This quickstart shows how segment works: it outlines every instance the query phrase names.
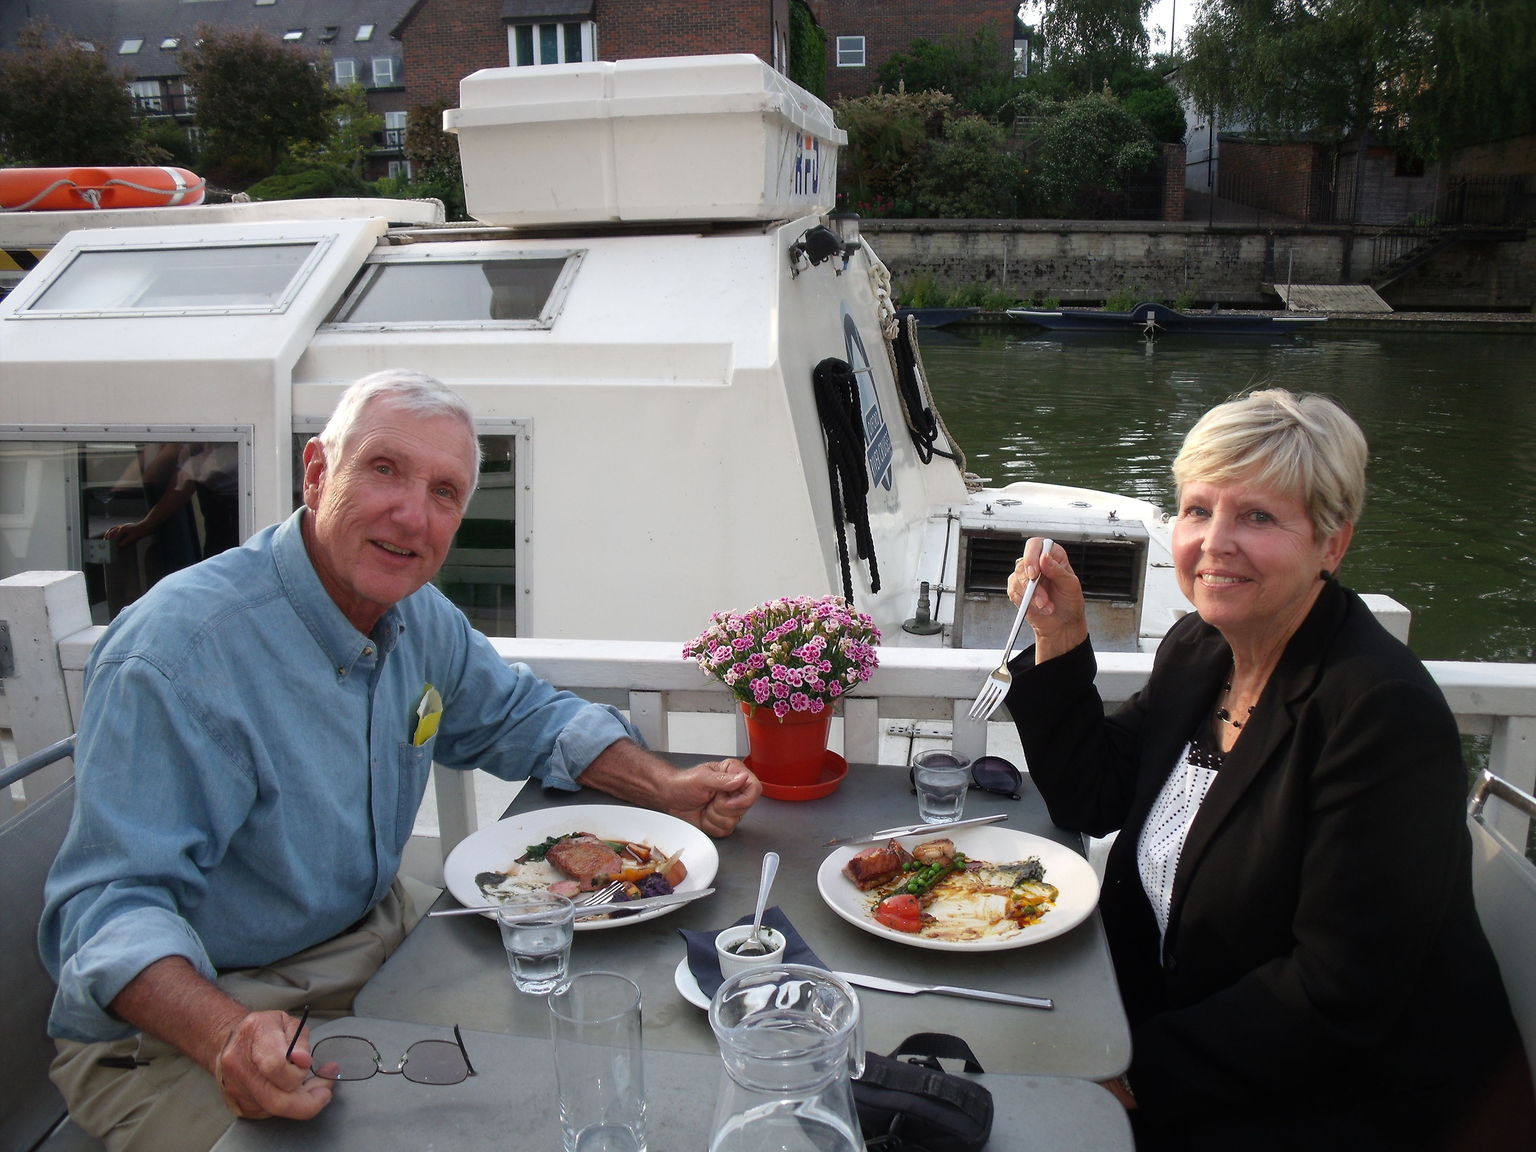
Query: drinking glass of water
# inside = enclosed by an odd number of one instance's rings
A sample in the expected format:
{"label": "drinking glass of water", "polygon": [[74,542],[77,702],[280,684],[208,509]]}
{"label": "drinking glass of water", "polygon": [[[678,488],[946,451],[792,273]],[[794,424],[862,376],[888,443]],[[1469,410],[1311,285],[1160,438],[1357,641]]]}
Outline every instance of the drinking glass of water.
{"label": "drinking glass of water", "polygon": [[551,893],[545,892],[513,897],[498,907],[497,917],[511,972],[518,991],[542,995],[555,991],[567,982],[575,909],[571,899]]}
{"label": "drinking glass of water", "polygon": [[564,1152],[646,1152],[645,1112],[640,989],[626,977],[610,972],[580,973],[548,997],[559,1109]]}
{"label": "drinking glass of water", "polygon": [[913,757],[913,781],[917,791],[919,818],[925,823],[933,824],[961,819],[970,779],[971,761],[948,751],[923,751]]}

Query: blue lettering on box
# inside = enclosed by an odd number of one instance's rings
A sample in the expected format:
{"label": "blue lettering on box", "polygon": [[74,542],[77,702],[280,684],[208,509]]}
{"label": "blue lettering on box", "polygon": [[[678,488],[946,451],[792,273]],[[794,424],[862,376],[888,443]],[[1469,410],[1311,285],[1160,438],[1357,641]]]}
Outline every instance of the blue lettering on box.
{"label": "blue lettering on box", "polygon": [[816,195],[819,191],[820,166],[819,161],[819,139],[815,136],[797,132],[797,148],[794,171],[793,188],[796,195]]}

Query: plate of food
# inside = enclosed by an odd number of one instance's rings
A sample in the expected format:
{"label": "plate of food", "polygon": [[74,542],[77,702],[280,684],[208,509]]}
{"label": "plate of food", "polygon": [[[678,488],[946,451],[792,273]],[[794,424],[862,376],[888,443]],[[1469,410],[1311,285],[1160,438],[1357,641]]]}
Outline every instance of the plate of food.
{"label": "plate of food", "polygon": [[[506,818],[470,834],[453,849],[443,865],[446,888],[465,908],[499,903],[520,892],[554,890],[577,900],[615,878],[627,884],[630,896],[696,891],[712,885],[720,861],[713,841],[699,829],[675,817],[649,809],[603,804],[551,807]],[[649,920],[683,906],[675,905],[576,921],[576,931],[601,930]]]}
{"label": "plate of food", "polygon": [[834,850],[819,867],[817,881],[821,897],[838,916],[872,934],[920,948],[967,952],[1011,949],[1038,943],[1065,933],[1085,920],[1097,905],[1099,880],[1086,859],[1066,846],[1043,837],[994,826],[982,826],[932,834],[919,833],[864,848],[845,847]]}

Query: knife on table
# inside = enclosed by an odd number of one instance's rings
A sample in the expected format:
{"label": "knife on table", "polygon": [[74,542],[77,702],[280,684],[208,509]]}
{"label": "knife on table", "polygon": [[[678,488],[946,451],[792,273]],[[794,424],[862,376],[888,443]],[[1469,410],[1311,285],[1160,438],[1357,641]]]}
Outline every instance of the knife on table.
{"label": "knife on table", "polygon": [[839,838],[827,841],[822,846],[827,847],[851,844],[871,843],[897,837],[946,831],[950,829],[990,824],[1005,821],[1008,817],[1009,813],[997,813],[987,816],[970,818],[942,823],[921,823],[891,828],[860,836]]}
{"label": "knife on table", "polygon": [[[676,892],[660,896],[639,898],[633,900],[584,906],[575,904],[575,919],[579,921],[588,917],[622,911],[635,911],[683,904],[712,894],[716,889],[710,887],[686,892]],[[501,905],[481,905],[428,912],[428,916],[451,916],[490,913],[495,913]]]}
{"label": "knife on table", "polygon": [[903,994],[934,993],[978,1000],[1050,1010],[1054,1008],[1054,1000],[1049,998],[1024,996],[966,987],[909,983],[865,974],[837,971],[836,975],[854,985]]}

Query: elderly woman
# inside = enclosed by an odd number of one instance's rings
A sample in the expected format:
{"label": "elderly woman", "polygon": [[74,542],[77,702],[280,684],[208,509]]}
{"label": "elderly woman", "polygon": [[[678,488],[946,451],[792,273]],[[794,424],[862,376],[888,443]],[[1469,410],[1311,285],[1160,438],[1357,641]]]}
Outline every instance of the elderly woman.
{"label": "elderly woman", "polygon": [[1140,1149],[1376,1149],[1536,1147],[1530,1079],[1498,973],[1473,907],[1464,807],[1467,782],[1454,717],[1424,666],[1335,578],[1363,504],[1367,446],[1358,426],[1329,399],[1268,389],[1219,405],[1195,424],[1173,466],[1179,496],[1172,551],[1181,588],[1197,610],[1169,629],[1144,690],[1107,717],[1097,691],[1081,586],[1062,548],[1030,540],[1008,584],[1015,603],[1037,567],[1042,576],[1027,615],[1037,643],[1014,661],[1009,703],[1033,777],[1058,825],[1096,835],[1120,831],[1108,858],[1100,906],[1133,1036],[1133,1065],[1113,1090],[1131,1110]]}

